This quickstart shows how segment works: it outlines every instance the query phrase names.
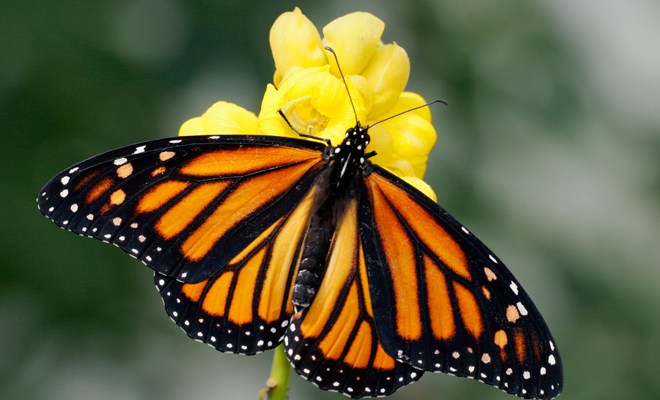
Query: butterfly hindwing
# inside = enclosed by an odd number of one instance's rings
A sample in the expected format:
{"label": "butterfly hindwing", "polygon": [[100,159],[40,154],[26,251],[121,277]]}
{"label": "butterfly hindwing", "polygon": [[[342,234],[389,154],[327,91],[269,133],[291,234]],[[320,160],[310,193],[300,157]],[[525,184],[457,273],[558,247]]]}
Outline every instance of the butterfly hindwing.
{"label": "butterfly hindwing", "polygon": [[285,350],[291,363],[300,375],[325,390],[336,391],[355,398],[389,395],[399,388],[417,380],[423,375],[423,371],[397,361],[384,351],[377,334],[368,286],[366,268],[358,234],[358,200],[352,200],[335,231],[327,264],[327,269],[312,305],[293,318],[284,338]]}
{"label": "butterfly hindwing", "polygon": [[373,173],[364,180],[366,195],[362,196],[360,211],[361,234],[377,330],[385,350],[396,359],[425,370],[474,378],[525,398],[554,398],[562,390],[562,374],[561,361],[547,326],[529,297],[505,266],[477,238],[428,198],[393,175],[376,166]]}
{"label": "butterfly hindwing", "polygon": [[64,229],[112,243],[159,272],[186,282],[200,282],[228,263],[264,231],[289,212],[310,189],[321,165],[323,145],[308,141],[275,137],[243,136],[206,136],[156,140],[122,148],[94,157],[60,173],[43,188],[38,198],[38,204],[43,213]]}
{"label": "butterfly hindwing", "polygon": [[227,265],[207,279],[198,283],[185,283],[156,272],[155,283],[162,296],[168,315],[193,339],[204,342],[221,351],[245,354],[255,354],[275,347],[281,342],[293,311],[291,299],[291,286],[296,273],[297,258],[305,233],[310,212],[316,194],[313,189],[290,213],[276,222],[267,229]]}

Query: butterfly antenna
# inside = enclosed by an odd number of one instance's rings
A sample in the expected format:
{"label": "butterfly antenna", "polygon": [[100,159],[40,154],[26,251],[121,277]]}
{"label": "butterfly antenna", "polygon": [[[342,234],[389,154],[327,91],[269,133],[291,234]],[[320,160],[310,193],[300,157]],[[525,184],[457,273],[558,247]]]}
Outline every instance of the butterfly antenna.
{"label": "butterfly antenna", "polygon": [[330,47],[329,46],[325,46],[324,48],[333,54],[334,58],[335,58],[338,69],[347,91],[350,102],[354,112],[356,123],[356,125],[359,125],[359,123],[356,111],[346,80],[344,75],[339,64],[338,58],[334,50]]}
{"label": "butterfly antenna", "polygon": [[418,106],[399,113],[379,121],[372,124],[366,127],[365,129],[368,129],[380,123],[401,115],[415,110],[424,107],[428,106],[435,103],[441,103],[448,106],[448,102],[446,100],[438,99],[439,100],[434,100],[423,105]]}

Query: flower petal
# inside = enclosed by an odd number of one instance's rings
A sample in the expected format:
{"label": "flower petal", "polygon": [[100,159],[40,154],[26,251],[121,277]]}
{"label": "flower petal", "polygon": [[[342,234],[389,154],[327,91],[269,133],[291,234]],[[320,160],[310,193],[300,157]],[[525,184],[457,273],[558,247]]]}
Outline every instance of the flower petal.
{"label": "flower petal", "polygon": [[[407,111],[426,104],[427,102],[421,95],[411,92],[402,92],[395,105],[384,115],[379,119],[383,119],[396,114]],[[423,107],[411,112],[420,116],[429,122],[431,122],[431,107]]]}
{"label": "flower petal", "polygon": [[291,130],[282,119],[278,112],[284,105],[287,102],[279,96],[278,91],[273,85],[269,84],[263,97],[261,109],[257,122],[258,133],[264,135],[295,137],[299,137],[296,133]]}
{"label": "flower petal", "polygon": [[316,28],[311,21],[301,13],[300,9],[296,7],[293,12],[288,12],[280,15],[273,25],[270,31],[270,44],[276,67],[282,77],[286,75],[290,68],[296,66],[304,68],[315,67],[321,66],[327,64],[320,36]]}
{"label": "flower petal", "polygon": [[[369,61],[377,45],[384,30],[385,25],[381,20],[369,13],[363,12],[355,12],[336,19],[323,28],[324,37],[323,44],[332,48],[336,53],[342,70],[345,75],[355,75],[360,74]],[[332,75],[340,76],[332,54],[328,54]]]}
{"label": "flower petal", "polygon": [[293,99],[311,95],[311,106],[322,114],[331,118],[343,115],[343,99],[346,95],[346,90],[341,80],[324,71],[320,71],[306,75],[300,79],[290,93],[288,98]]}
{"label": "flower petal", "polygon": [[203,122],[203,117],[199,116],[201,117],[196,117],[191,119],[187,121],[180,127],[179,136],[193,136],[204,135]]}
{"label": "flower petal", "polygon": [[413,112],[396,117],[382,123],[376,126],[384,126],[392,136],[393,157],[401,157],[409,160],[413,166],[416,178],[423,178],[425,171],[425,164],[427,156],[435,143],[437,135],[431,123]]}
{"label": "flower petal", "polygon": [[402,179],[420,191],[425,195],[430,198],[435,202],[437,202],[437,197],[431,186],[422,180],[418,178],[414,177],[402,177]]}
{"label": "flower petal", "polygon": [[407,54],[404,49],[395,43],[382,46],[376,48],[371,59],[365,68],[362,74],[369,82],[373,91],[373,103],[369,118],[371,119],[376,118],[384,114],[396,104],[399,97],[407,84],[410,72],[410,62]]}
{"label": "flower petal", "polygon": [[351,75],[346,77],[346,79],[351,81],[351,82],[355,87],[358,91],[362,99],[364,106],[366,114],[368,115],[371,109],[372,105],[372,96],[371,87],[369,83],[366,78],[360,75]]}
{"label": "flower petal", "polygon": [[207,110],[202,117],[202,126],[205,135],[217,135],[230,134],[237,135],[241,134],[248,135],[253,135],[257,134],[257,118],[255,114],[241,107],[231,103],[221,101],[216,103]]}
{"label": "flower petal", "polygon": [[370,137],[370,142],[365,151],[367,153],[375,150],[378,153],[373,157],[369,160],[374,164],[376,164],[385,167],[391,162],[392,152],[392,137],[385,127],[380,125],[377,125],[367,131]]}

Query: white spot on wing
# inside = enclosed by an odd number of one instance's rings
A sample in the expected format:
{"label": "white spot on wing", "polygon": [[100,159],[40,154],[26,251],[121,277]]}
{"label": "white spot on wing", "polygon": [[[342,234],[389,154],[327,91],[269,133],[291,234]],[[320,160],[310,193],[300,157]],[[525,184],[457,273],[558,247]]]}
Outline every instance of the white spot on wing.
{"label": "white spot on wing", "polygon": [[78,211],[78,205],[76,204],[72,204],[70,208],[73,213],[74,211],[74,213]]}
{"label": "white spot on wing", "polygon": [[513,292],[517,295],[518,295],[518,288],[515,282],[511,282],[510,287]]}
{"label": "white spot on wing", "polygon": [[555,365],[556,363],[556,361],[554,355],[550,355],[548,358],[548,361],[550,365]]}
{"label": "white spot on wing", "polygon": [[75,167],[70,170],[69,171],[70,175],[71,174],[79,170],[79,167]]}
{"label": "white spot on wing", "polygon": [[521,302],[518,302],[516,305],[518,309],[519,310],[521,315],[525,316],[528,315],[528,312]]}
{"label": "white spot on wing", "polygon": [[70,192],[66,189],[62,191],[61,190],[60,195],[62,198],[66,198]]}
{"label": "white spot on wing", "polygon": [[121,158],[114,160],[113,163],[118,166],[121,165],[122,165],[128,161],[126,158]]}
{"label": "white spot on wing", "polygon": [[65,176],[61,178],[61,183],[64,185],[68,184],[69,180],[70,182],[70,178],[69,176]]}
{"label": "white spot on wing", "polygon": [[144,146],[140,146],[136,147],[136,149],[133,154],[137,154],[142,153],[145,151],[146,145],[142,145]]}

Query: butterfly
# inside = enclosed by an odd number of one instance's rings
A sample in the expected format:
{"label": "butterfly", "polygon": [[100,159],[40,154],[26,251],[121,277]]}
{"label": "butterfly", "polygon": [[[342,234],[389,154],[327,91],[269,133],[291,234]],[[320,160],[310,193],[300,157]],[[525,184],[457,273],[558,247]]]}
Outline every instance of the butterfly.
{"label": "butterfly", "polygon": [[192,338],[225,352],[253,355],[283,344],[287,355],[296,372],[322,389],[336,391],[354,398],[384,396],[421,378],[426,370],[476,379],[523,398],[556,398],[563,386],[562,363],[551,333],[533,302],[502,262],[477,238],[436,203],[398,177],[370,162],[368,128],[356,124],[337,147],[314,140],[268,136],[230,135],[167,138],[140,143],[95,156],[61,172],[45,185],[37,199],[40,210],[60,227],[117,246],[155,271],[155,283],[170,318]]}

